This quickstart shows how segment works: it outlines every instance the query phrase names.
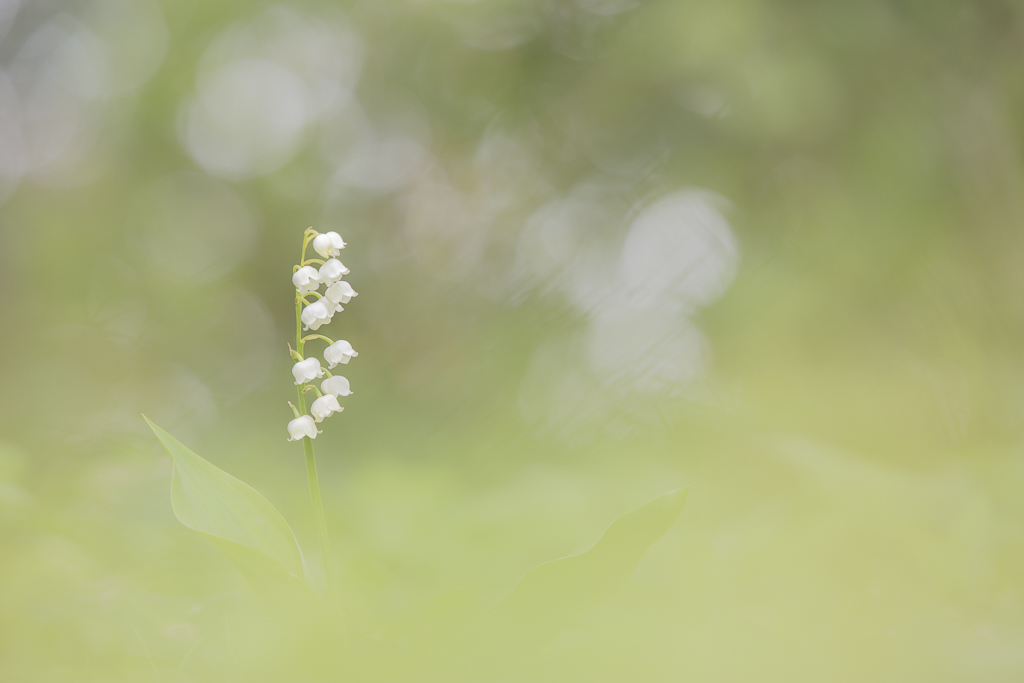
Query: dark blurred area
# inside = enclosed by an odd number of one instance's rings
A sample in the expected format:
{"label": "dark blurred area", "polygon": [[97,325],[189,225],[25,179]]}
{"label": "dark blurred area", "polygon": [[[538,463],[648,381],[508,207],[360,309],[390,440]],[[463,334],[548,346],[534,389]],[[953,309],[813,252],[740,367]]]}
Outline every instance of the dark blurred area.
{"label": "dark blurred area", "polygon": [[[1024,356],[1024,11],[1014,2],[685,0],[453,0],[261,3],[136,0],[0,0],[0,681],[288,681],[279,651],[245,650],[246,585],[212,546],[175,520],[167,497],[171,464],[140,416],[143,412],[202,456],[258,489],[286,516],[308,555],[316,546],[300,447],[285,440],[294,392],[286,343],[295,336],[292,274],[306,226],[341,233],[355,298],[331,328],[360,352],[344,370],[355,392],[316,442],[324,499],[351,628],[367,653],[400,652],[451,603],[470,613],[495,603],[530,566],[586,548],[614,518],[667,490],[692,485],[688,507],[614,600],[559,636],[533,670],[507,672],[508,680],[1018,681],[1024,673]],[[409,680],[384,667],[378,679]]]}

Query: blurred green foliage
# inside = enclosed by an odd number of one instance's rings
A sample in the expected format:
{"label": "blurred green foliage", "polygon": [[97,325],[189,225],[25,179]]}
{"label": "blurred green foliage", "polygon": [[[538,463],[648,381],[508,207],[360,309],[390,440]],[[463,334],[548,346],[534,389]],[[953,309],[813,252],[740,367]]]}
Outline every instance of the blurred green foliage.
{"label": "blurred green foliage", "polygon": [[[219,681],[438,680],[1017,681],[1024,673],[1024,427],[1024,240],[1022,10],[1013,2],[682,0],[390,1],[338,3],[43,1],[0,4],[0,555],[0,681]],[[294,248],[306,225],[343,234],[355,298],[333,324],[361,355],[344,369],[355,391],[315,443],[344,602],[345,636],[271,617],[214,547],[175,520],[169,503],[170,462],[140,416],[143,412],[210,461],[261,491],[289,521],[307,555],[316,547],[300,447],[287,441]],[[500,600],[532,566],[588,548],[614,519],[669,489],[692,486],[687,508],[612,599],[534,651],[431,658],[423,649],[447,627],[457,631]]]}

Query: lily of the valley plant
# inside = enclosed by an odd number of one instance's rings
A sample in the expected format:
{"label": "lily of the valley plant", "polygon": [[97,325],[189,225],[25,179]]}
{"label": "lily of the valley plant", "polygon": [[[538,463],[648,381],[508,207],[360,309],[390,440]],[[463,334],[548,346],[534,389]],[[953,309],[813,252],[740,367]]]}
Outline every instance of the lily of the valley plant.
{"label": "lily of the valley plant", "polygon": [[[354,635],[338,594],[312,442],[326,429],[337,428],[343,408],[340,400],[352,394],[348,378],[331,372],[359,355],[348,341],[334,339],[320,332],[357,294],[344,278],[350,272],[337,258],[346,244],[336,232],[320,234],[311,228],[304,231],[299,262],[292,268],[296,326],[294,347],[288,344],[297,394],[286,430],[289,442],[301,441],[323,568],[323,592],[318,590],[291,527],[273,505],[256,490],[196,454],[164,430],[146,419],[172,459],[171,498],[173,512],[181,523],[205,536],[238,568],[256,594],[273,610],[275,623],[300,624],[304,638],[325,624],[326,651],[343,653],[342,661],[355,651],[347,647]],[[683,508],[686,490],[669,492],[618,518],[589,551],[542,564],[527,573],[500,602],[474,618],[471,629],[447,632],[439,628],[436,641],[421,652],[433,654],[435,645],[456,649],[471,660],[481,653],[516,653],[554,636],[567,624],[603,603],[628,577],[648,546],[664,534]],[[310,245],[317,255],[306,258]],[[263,645],[271,646],[277,640],[269,639]]]}
{"label": "lily of the valley plant", "polygon": [[[312,441],[323,431],[316,427],[331,415],[344,411],[338,399],[352,394],[349,381],[341,375],[334,375],[329,371],[359,355],[345,339],[336,341],[315,331],[332,321],[335,314],[344,310],[342,306],[357,295],[349,283],[341,279],[350,272],[336,257],[346,245],[337,232],[318,233],[311,227],[304,232],[300,261],[293,268],[292,283],[296,289],[295,302],[296,324],[295,348],[288,347],[293,361],[292,374],[298,390],[297,405],[288,402],[294,417],[287,425],[288,441],[302,441],[307,473],[328,592],[333,582],[333,571],[330,556],[330,546],[322,504]],[[316,356],[306,356],[306,343],[321,342],[327,344],[322,356],[330,369],[325,369]],[[307,258],[309,243],[321,258]],[[317,396],[308,407],[306,393],[312,390]],[[319,387],[314,383],[322,378]],[[322,284],[325,292],[319,292]]]}
{"label": "lily of the valley plant", "polygon": [[[336,258],[346,244],[335,231],[321,234],[309,227],[303,234],[299,263],[292,268],[296,327],[294,347],[288,345],[293,362],[292,373],[297,390],[297,401],[288,403],[293,415],[287,426],[288,441],[302,441],[307,475],[323,566],[324,597],[333,603],[334,571],[312,444],[325,420],[344,410],[339,400],[352,394],[348,379],[330,371],[359,355],[347,340],[334,340],[319,332],[358,293],[343,279],[350,271]],[[277,577],[271,583],[280,589],[296,579],[315,591],[315,584],[290,526],[280,513],[256,490],[198,456],[161,428],[148,422],[174,461],[171,494],[174,513],[183,524],[205,535],[240,569],[252,587],[268,592],[268,576]],[[317,355],[307,353],[308,345],[321,343],[325,369]],[[316,254],[306,258],[310,245]]]}

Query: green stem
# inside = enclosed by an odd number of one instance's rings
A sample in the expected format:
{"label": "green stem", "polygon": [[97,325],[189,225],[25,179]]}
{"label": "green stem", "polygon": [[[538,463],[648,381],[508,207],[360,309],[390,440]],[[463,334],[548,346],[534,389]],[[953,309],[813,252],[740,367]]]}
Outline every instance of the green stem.
{"label": "green stem", "polygon": [[308,335],[302,338],[303,342],[318,338],[324,341],[330,345],[336,343],[329,338],[323,335],[317,334],[311,334],[313,335]]}
{"label": "green stem", "polygon": [[[305,461],[310,494],[317,531],[326,588],[325,598],[330,602],[334,581],[329,539],[319,486],[317,470],[312,440],[305,436],[302,440],[305,456]],[[301,302],[296,300],[296,342],[297,352],[302,356],[304,343],[301,333],[301,315],[302,307]],[[299,385],[297,389],[300,414],[306,414],[306,402],[303,387]]]}
{"label": "green stem", "polygon": [[307,246],[314,238],[318,233],[311,228],[307,228],[304,234],[303,243],[300,259],[300,263],[304,263],[306,260],[305,255]]}
{"label": "green stem", "polygon": [[312,441],[307,437],[303,437],[303,443],[308,482],[317,530],[326,588],[325,599],[330,603],[333,587],[333,564],[331,558],[330,545],[322,502]]}

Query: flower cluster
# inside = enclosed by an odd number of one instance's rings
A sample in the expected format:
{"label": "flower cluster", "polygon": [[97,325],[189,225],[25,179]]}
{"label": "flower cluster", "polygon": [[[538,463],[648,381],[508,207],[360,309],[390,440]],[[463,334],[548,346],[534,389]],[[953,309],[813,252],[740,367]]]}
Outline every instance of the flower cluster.
{"label": "flower cluster", "polygon": [[[348,282],[341,279],[350,272],[336,257],[346,245],[337,232],[319,234],[311,228],[305,231],[300,264],[293,268],[292,282],[296,290],[296,348],[290,351],[295,362],[292,368],[295,385],[299,387],[299,408],[290,403],[295,417],[288,424],[289,441],[300,440],[306,437],[313,439],[321,432],[316,425],[332,414],[344,410],[337,399],[352,394],[349,381],[345,377],[329,372],[339,364],[345,364],[358,355],[349,342],[344,340],[335,341],[321,334],[302,335],[303,331],[316,331],[331,320],[357,294]],[[322,353],[329,369],[324,368],[316,356],[303,356],[305,342],[320,340],[329,344]],[[309,407],[309,414],[305,414],[305,392],[313,390],[318,396]],[[306,250],[310,243],[321,259],[306,259]],[[326,376],[317,388],[314,382]],[[321,285],[326,286],[322,295],[319,290]],[[317,297],[312,302],[308,297]]]}

